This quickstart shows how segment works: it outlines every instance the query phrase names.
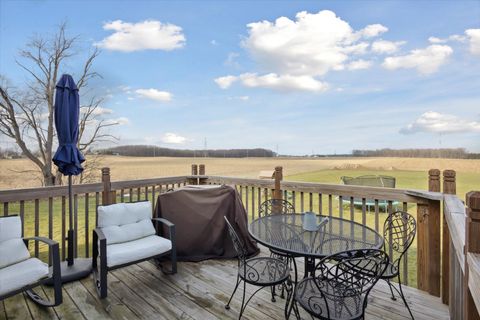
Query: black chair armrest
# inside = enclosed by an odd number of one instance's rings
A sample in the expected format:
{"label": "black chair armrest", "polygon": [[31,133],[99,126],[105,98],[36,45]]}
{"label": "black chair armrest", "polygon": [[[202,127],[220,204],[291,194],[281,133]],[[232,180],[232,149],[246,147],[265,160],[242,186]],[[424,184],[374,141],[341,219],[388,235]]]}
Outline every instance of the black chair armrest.
{"label": "black chair armrest", "polygon": [[164,224],[169,227],[176,226],[173,223],[166,219],[162,218],[152,218],[152,221],[160,222]]}
{"label": "black chair armrest", "polygon": [[[172,246],[175,242],[175,224],[174,224],[168,220],[163,218],[152,218],[152,221],[156,223],[160,222],[161,223],[165,224],[168,227],[169,231],[169,238],[172,242]],[[158,228],[157,231],[158,233]]]}
{"label": "black chair armrest", "polygon": [[47,244],[50,247],[57,245],[58,247],[58,242],[51,239],[45,237],[35,236],[33,237],[23,238],[23,240],[27,246],[28,248],[28,243],[30,240],[35,241],[43,242]]}
{"label": "black chair armrest", "polygon": [[99,241],[106,240],[106,238],[104,234],[102,229],[100,228],[95,228],[93,231],[94,235],[98,236],[97,237],[98,242]]}

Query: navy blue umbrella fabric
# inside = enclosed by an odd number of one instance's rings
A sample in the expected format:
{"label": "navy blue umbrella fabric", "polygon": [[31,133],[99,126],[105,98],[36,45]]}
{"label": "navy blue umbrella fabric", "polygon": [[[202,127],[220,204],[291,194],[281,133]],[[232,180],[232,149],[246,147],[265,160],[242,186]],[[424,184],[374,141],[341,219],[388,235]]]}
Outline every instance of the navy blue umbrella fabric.
{"label": "navy blue umbrella fabric", "polygon": [[63,74],[56,86],[56,92],[54,108],[55,123],[59,145],[57,150],[53,158],[54,163],[62,174],[71,176],[80,174],[83,170],[81,163],[86,160],[77,147],[79,126],[79,98],[78,89],[71,75]]}

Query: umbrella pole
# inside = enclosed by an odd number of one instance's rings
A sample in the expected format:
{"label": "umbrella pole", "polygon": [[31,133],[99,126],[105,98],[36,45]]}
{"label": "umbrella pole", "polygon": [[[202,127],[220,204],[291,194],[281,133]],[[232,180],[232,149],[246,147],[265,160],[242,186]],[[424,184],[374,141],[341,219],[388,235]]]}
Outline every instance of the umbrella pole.
{"label": "umbrella pole", "polygon": [[69,209],[69,228],[67,236],[68,240],[68,249],[67,260],[68,266],[72,266],[74,263],[74,236],[73,223],[72,196],[73,198],[72,191],[72,177],[70,174],[68,177],[68,187]]}

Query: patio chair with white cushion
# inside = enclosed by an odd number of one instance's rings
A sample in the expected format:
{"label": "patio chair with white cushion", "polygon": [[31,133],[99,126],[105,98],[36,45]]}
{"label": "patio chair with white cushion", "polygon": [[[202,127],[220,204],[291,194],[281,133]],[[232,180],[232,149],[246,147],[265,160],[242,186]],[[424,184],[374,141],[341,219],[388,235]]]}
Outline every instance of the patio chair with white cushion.
{"label": "patio chair with white cushion", "polygon": [[[22,238],[22,222],[20,216],[5,216],[0,218],[0,301],[24,291],[37,304],[47,307],[57,306],[62,303],[61,272],[60,265],[59,247],[58,243],[50,239],[41,237]],[[29,241],[38,241],[46,243],[49,248],[49,253],[52,265],[51,272],[49,265],[36,258],[31,257],[27,246]],[[54,302],[45,300],[35,293],[32,288],[48,282],[54,285]]]}
{"label": "patio chair with white cushion", "polygon": [[[100,298],[105,298],[107,294],[107,272],[119,268],[144,261],[169,256],[171,261],[171,270],[161,270],[169,275],[177,272],[177,264],[175,240],[175,225],[166,219],[158,218],[152,218],[152,205],[148,200],[134,203],[121,203],[98,207],[98,220],[97,227],[93,233],[93,259],[92,264],[95,283]],[[158,226],[158,222],[165,224],[169,231],[169,239],[162,237],[157,233],[163,228]],[[156,222],[157,229],[153,226]]]}

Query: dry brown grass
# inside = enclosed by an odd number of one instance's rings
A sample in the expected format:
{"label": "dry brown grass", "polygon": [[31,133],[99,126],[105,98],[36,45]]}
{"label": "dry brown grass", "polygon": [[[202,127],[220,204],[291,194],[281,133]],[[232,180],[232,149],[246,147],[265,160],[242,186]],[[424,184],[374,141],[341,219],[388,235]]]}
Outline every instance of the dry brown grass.
{"label": "dry brown grass", "polygon": [[[108,156],[103,159],[103,165],[111,167],[111,172],[113,180],[124,180],[166,176],[185,175],[190,173],[191,163],[206,164],[207,174],[246,177],[257,177],[260,170],[269,170],[279,165],[283,166],[285,175],[289,175],[327,169],[356,169],[425,171],[431,168],[446,169],[452,169],[458,172],[471,173],[480,173],[480,160],[436,159],[404,158],[323,158],[319,159],[301,158],[249,158],[235,159],[213,158],[168,158],[160,157],[156,158],[148,157],[144,158],[130,157]],[[0,189],[31,187],[42,185],[38,175],[34,173],[35,168],[31,162],[25,159],[0,160]]]}

